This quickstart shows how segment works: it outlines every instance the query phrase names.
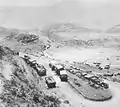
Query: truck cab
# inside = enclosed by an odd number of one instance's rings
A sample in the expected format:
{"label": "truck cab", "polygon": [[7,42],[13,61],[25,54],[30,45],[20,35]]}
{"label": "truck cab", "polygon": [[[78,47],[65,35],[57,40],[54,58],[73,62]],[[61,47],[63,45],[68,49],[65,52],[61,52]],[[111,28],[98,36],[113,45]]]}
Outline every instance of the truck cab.
{"label": "truck cab", "polygon": [[35,67],[34,68],[37,72],[39,76],[45,76],[46,74],[46,70],[44,66],[43,65],[35,64]]}
{"label": "truck cab", "polygon": [[109,70],[110,69],[110,65],[108,64],[106,64],[104,68],[104,69],[108,69]]}
{"label": "truck cab", "polygon": [[61,70],[60,73],[60,77],[61,81],[67,81],[68,80],[68,76],[66,70]]}
{"label": "truck cab", "polygon": [[87,79],[89,80],[90,80],[90,79],[93,75],[92,74],[88,74],[83,77]]}
{"label": "truck cab", "polygon": [[29,60],[30,62],[29,61],[30,66],[34,68],[35,66],[36,63],[37,65],[37,61],[35,60]]}
{"label": "truck cab", "polygon": [[28,62],[29,64],[30,57],[26,55],[24,55],[24,58],[23,58],[27,64]]}
{"label": "truck cab", "polygon": [[48,76],[50,77],[46,77],[45,80],[48,87],[48,88],[52,88],[56,87],[56,83],[52,76]]}
{"label": "truck cab", "polygon": [[55,68],[56,74],[60,75],[60,71],[64,70],[64,67],[62,65],[58,64],[59,65],[55,65]]}

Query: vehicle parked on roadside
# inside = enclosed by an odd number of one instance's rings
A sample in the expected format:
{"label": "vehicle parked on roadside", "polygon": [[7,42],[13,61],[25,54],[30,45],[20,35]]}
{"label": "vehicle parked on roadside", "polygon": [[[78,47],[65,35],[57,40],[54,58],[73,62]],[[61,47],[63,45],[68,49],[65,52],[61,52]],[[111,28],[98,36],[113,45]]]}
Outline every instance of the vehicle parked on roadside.
{"label": "vehicle parked on roadside", "polygon": [[68,76],[66,70],[61,70],[60,73],[60,77],[61,81],[67,81],[68,80]]}
{"label": "vehicle parked on roadside", "polygon": [[99,66],[98,68],[99,70],[103,70],[103,68]]}
{"label": "vehicle parked on roadside", "polygon": [[29,64],[30,57],[26,55],[24,55],[24,58],[23,58],[27,64],[28,62]]}
{"label": "vehicle parked on roadside", "polygon": [[87,79],[90,80],[90,78],[94,75],[92,74],[88,74],[83,77]]}
{"label": "vehicle parked on roadside", "polygon": [[15,54],[19,56],[19,52],[15,52]]}
{"label": "vehicle parked on roadside", "polygon": [[46,70],[44,66],[39,64],[35,64],[34,68],[37,72],[39,76],[45,76],[46,74]]}
{"label": "vehicle parked on roadside", "polygon": [[107,83],[102,82],[101,85],[103,87],[106,89],[110,87],[109,86]]}
{"label": "vehicle parked on roadside", "polygon": [[93,87],[97,89],[101,88],[100,87],[100,85],[96,84],[94,84]]}
{"label": "vehicle parked on roadside", "polygon": [[49,67],[52,68],[52,63],[49,63]]}
{"label": "vehicle parked on roadside", "polygon": [[24,55],[25,60],[26,59],[30,59],[30,57],[26,55]]}
{"label": "vehicle parked on roadside", "polygon": [[46,74],[46,70],[44,66],[40,64],[38,64],[36,60],[29,60],[29,63],[32,68],[34,68],[39,76],[45,76]]}
{"label": "vehicle parked on roadside", "polygon": [[90,81],[91,81],[96,84],[97,84],[102,87],[106,89],[110,87],[109,86],[108,84],[103,82],[103,81],[98,78],[100,77],[93,76],[91,78],[90,76]]}
{"label": "vehicle parked on roadside", "polygon": [[54,65],[51,63],[49,63],[49,67],[52,68],[50,69],[54,71],[55,69],[55,65]]}
{"label": "vehicle parked on roadside", "polygon": [[59,75],[60,75],[60,71],[65,69],[64,68],[62,65],[56,65],[55,68],[56,73]]}
{"label": "vehicle parked on roadside", "polygon": [[117,72],[113,74],[115,76],[120,75],[120,73],[118,72]]}
{"label": "vehicle parked on roadside", "polygon": [[105,65],[104,69],[108,69],[109,70],[110,69],[110,65],[108,64],[109,65]]}
{"label": "vehicle parked on roadside", "polygon": [[35,68],[35,66],[37,63],[37,61],[35,60],[33,60],[29,62],[30,66],[34,68]]}
{"label": "vehicle parked on roadside", "polygon": [[54,65],[50,63],[49,66],[49,67],[59,75],[60,75],[60,71],[63,70],[64,70],[64,66],[60,64],[56,64]]}
{"label": "vehicle parked on roadside", "polygon": [[107,76],[111,77],[115,74],[111,73],[104,73],[103,76]]}
{"label": "vehicle parked on roadside", "polygon": [[83,77],[88,74],[86,72],[82,72],[82,75]]}
{"label": "vehicle parked on roadside", "polygon": [[45,77],[46,85],[47,83],[48,88],[52,88],[56,87],[56,82],[52,76],[48,76],[50,77]]}
{"label": "vehicle parked on roadside", "polygon": [[93,62],[93,65],[94,63],[96,67],[99,67],[101,63],[99,62]]}
{"label": "vehicle parked on roadside", "polygon": [[67,81],[68,77],[67,72],[64,68],[64,66],[60,64],[58,64],[52,65],[50,62],[49,67],[53,70],[54,70],[59,77],[60,77],[61,81]]}

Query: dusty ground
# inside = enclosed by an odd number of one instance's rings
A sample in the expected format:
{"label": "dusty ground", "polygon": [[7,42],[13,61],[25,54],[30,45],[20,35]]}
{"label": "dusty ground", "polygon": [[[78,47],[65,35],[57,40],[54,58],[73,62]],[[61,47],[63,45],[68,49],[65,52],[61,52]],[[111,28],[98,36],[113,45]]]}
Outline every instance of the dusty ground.
{"label": "dusty ground", "polygon": [[[60,90],[64,96],[66,96],[71,102],[74,106],[75,107],[79,107],[79,105],[84,104],[84,106],[89,107],[102,107],[100,106],[107,107],[113,107],[113,105],[117,105],[114,107],[119,107],[120,102],[119,104],[120,99],[119,94],[120,85],[119,84],[115,84],[111,82],[109,84],[113,94],[113,98],[111,100],[103,102],[95,102],[84,99],[81,95],[77,95],[79,94],[74,91],[76,90],[74,90],[66,83],[61,83],[59,78],[56,76],[54,76],[54,78],[57,82],[57,86],[60,87]],[[66,50],[66,48],[61,48],[63,49],[58,49],[54,50],[52,54],[53,58],[55,58],[58,60],[66,61],[64,60],[71,61],[80,61],[80,62],[88,60],[88,61],[90,60],[95,61],[95,60],[99,61],[99,59],[96,59],[97,58],[99,57],[97,55],[99,55],[100,61],[103,60],[105,60],[107,56],[112,57],[114,56],[115,58],[115,53],[117,57],[119,53],[119,51],[116,51],[116,54],[114,50],[113,52],[112,49],[108,49],[110,51],[107,51],[107,49],[100,48],[101,49],[90,49],[86,50],[88,49],[83,50],[85,49],[77,50],[79,49],[74,49],[74,48],[70,50],[71,49]],[[44,61],[39,59],[40,63],[42,62],[48,70],[49,71],[50,71],[49,66],[48,68],[48,63],[46,63],[45,59]],[[54,75],[53,71],[52,73],[49,72],[48,75]],[[115,61],[118,61],[114,59],[116,58],[111,59],[113,60],[115,64]],[[49,54],[47,54],[47,57],[49,57]],[[75,57],[73,57],[71,59],[71,55]],[[49,51],[48,52],[48,53],[52,51],[51,50]],[[96,57],[96,58],[93,56],[96,55]],[[57,52],[57,56],[55,56],[56,54]],[[112,51],[111,52],[111,53],[108,52]],[[90,54],[90,55],[88,54],[89,52]],[[77,52],[78,54],[75,53]],[[62,57],[61,55],[62,52]],[[83,53],[81,54],[78,53]],[[93,53],[90,53],[91,52]],[[51,53],[50,54],[51,56]]]}
{"label": "dusty ground", "polygon": [[[106,64],[106,58],[110,58],[109,63],[111,63],[111,67],[114,71],[114,68],[119,69],[120,67],[120,54],[119,56],[120,51],[115,48],[106,47],[108,48],[103,47],[91,48],[87,48],[75,46],[74,47],[66,46],[58,48],[53,47],[43,52],[45,56],[40,57],[39,52],[39,45],[36,50],[36,48],[37,44],[33,45],[35,51],[37,50],[36,54],[34,54],[34,50],[31,49],[28,53],[32,59],[37,61],[39,63],[43,64],[47,70],[47,76],[53,76],[57,83],[57,87],[49,91],[52,92],[56,93],[65,100],[67,100],[71,103],[66,106],[81,107],[83,106],[88,107],[119,107],[120,103],[119,100],[120,102],[120,84],[107,81],[109,83],[111,91],[112,91],[113,97],[112,99],[107,101],[101,102],[90,101],[84,98],[83,97],[83,96],[79,94],[67,83],[61,82],[58,76],[56,76],[54,72],[52,72],[48,65],[50,61],[54,59],[55,60],[60,62],[64,62],[66,61],[71,62],[75,61],[79,62],[83,62],[93,65],[93,62],[100,62],[104,65],[105,62]],[[78,39],[80,40],[99,39],[100,37],[100,35],[99,34],[95,34],[93,35],[97,35],[93,38],[92,34],[89,34],[89,35],[89,39],[88,36],[87,38],[88,34],[83,34],[80,37],[79,34],[75,34],[74,37],[72,32],[70,36],[69,37],[69,33],[67,34],[61,33],[60,35],[62,40],[68,40],[72,39],[72,38]],[[19,47],[17,44],[16,46],[16,42],[12,43],[14,41],[8,41],[10,42],[4,41],[4,46],[7,42],[7,46],[9,46],[13,48],[13,49],[21,50],[19,51],[27,49],[28,46],[31,47],[32,45],[23,45],[22,43],[22,47],[19,43]],[[2,74],[8,79],[10,79],[10,77],[12,70],[12,66],[6,63],[5,62],[3,70],[2,68],[1,70]],[[108,45],[112,46],[110,45],[114,42],[108,42],[107,46]],[[45,37],[45,38],[47,38],[46,42],[49,38]],[[19,62],[21,63],[25,65],[23,62]],[[0,88],[2,92],[2,88],[0,86]],[[1,41],[4,39],[2,38],[0,40]],[[41,39],[44,40],[44,37]],[[104,38],[103,34],[102,37],[103,38]],[[56,46],[56,43],[52,43],[55,44]],[[83,37],[83,35],[84,35],[84,39]],[[117,70],[118,72],[120,71],[118,70]],[[31,53],[32,51],[32,55]],[[20,46],[20,49],[19,48]],[[44,81],[44,78],[43,79]],[[2,86],[2,83],[1,84]]]}
{"label": "dusty ground", "polygon": [[[115,49],[109,48],[105,48],[89,49],[78,49],[67,47],[69,48],[63,47],[65,48],[60,48],[47,51],[48,55],[50,54],[51,55],[55,58],[59,60],[68,61],[74,61],[85,62],[83,61],[90,63],[88,64],[92,64],[93,61],[101,62],[105,62],[107,57],[111,58],[110,59],[111,65],[112,65],[111,67],[115,68],[119,68],[120,61],[115,58],[118,56],[120,51],[119,51]],[[95,102],[84,99],[83,97],[74,93],[74,91],[70,89],[72,88],[68,86],[65,87],[67,88],[66,93],[69,91],[69,94],[70,92],[72,97],[73,95],[76,100],[76,103],[78,99],[83,102],[86,107],[111,107],[116,106],[114,107],[119,107],[120,102],[119,104],[120,99],[119,95],[120,91],[119,93],[120,88],[120,84],[115,84],[111,82],[109,84],[113,94],[113,98],[111,100],[103,102]],[[72,94],[73,92],[74,94]]]}

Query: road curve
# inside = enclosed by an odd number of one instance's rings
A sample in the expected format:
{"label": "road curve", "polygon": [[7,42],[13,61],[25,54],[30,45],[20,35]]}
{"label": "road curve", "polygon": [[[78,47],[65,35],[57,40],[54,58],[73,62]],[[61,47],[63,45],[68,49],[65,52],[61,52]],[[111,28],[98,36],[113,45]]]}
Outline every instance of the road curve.
{"label": "road curve", "polygon": [[[102,102],[98,102],[92,101],[86,99],[81,95],[76,92],[68,83],[62,82],[57,82],[59,83],[60,91],[67,96],[67,97],[71,103],[74,107],[120,107],[120,85],[119,83],[115,83],[107,81],[110,86],[110,88],[113,94],[113,98],[107,101]],[[48,65],[48,62],[45,60],[43,60],[41,59],[42,64],[46,67],[48,71],[48,75],[53,75]]]}
{"label": "road curve", "polygon": [[71,88],[72,87],[68,85],[70,84],[65,83],[61,83],[61,84],[60,88],[63,93],[71,100],[72,103],[73,101],[74,107],[80,107],[80,105],[82,102],[84,106],[87,107],[120,107],[120,84],[111,82],[109,82],[110,86],[110,88],[113,94],[113,98],[107,101],[102,102],[92,101],[86,99],[76,92],[75,91],[75,90]]}

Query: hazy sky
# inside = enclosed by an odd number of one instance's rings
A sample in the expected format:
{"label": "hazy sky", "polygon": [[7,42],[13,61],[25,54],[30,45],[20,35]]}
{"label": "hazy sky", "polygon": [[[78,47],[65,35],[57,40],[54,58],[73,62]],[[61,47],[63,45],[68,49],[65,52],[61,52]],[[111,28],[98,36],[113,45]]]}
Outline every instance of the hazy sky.
{"label": "hazy sky", "polygon": [[[66,1],[64,0],[0,0],[0,6],[46,6],[55,4],[61,1]],[[78,0],[76,1],[80,1],[80,3],[82,3],[84,5],[91,5],[102,4],[107,2],[111,2],[112,1],[113,2],[118,1],[119,3],[119,0]],[[71,0],[66,0],[69,1]],[[77,0],[72,0],[75,1]]]}
{"label": "hazy sky", "polygon": [[16,28],[19,27],[19,28],[26,27],[26,28],[33,27],[33,28],[47,24],[54,23],[71,21],[79,23],[84,26],[96,28],[107,29],[105,28],[111,27],[115,25],[120,24],[120,0],[0,0],[0,26],[4,26]]}
{"label": "hazy sky", "polygon": [[47,6],[55,3],[59,1],[60,0],[0,0],[0,5],[3,6]]}

